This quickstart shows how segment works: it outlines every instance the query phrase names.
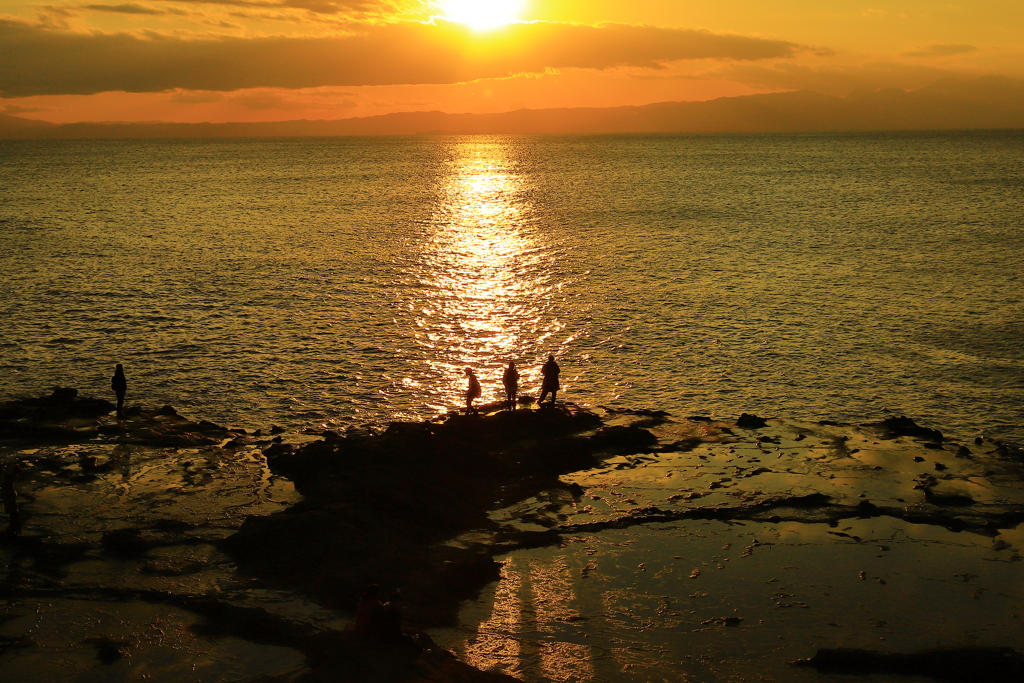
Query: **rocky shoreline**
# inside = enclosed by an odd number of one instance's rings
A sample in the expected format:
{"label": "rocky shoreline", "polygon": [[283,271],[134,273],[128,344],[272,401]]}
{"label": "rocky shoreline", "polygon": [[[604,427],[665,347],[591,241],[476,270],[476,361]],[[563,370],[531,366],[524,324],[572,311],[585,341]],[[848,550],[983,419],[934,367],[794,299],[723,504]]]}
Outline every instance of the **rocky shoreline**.
{"label": "rocky shoreline", "polygon": [[[999,535],[1024,521],[1020,450],[998,442],[956,443],[903,417],[863,426],[766,420],[749,414],[728,422],[701,416],[677,419],[660,411],[585,409],[572,405],[504,411],[498,405],[482,406],[480,416],[450,415],[422,423],[392,423],[385,430],[289,434],[274,428],[253,432],[188,420],[171,408],[129,411],[123,421],[110,416],[113,405],[65,390],[0,405],[0,456],[25,465],[19,488],[26,524],[21,536],[4,536],[0,630],[0,666],[13,673],[27,671],[54,647],[43,623],[29,629],[29,609],[41,601],[60,602],[53,623],[73,622],[101,604],[131,605],[140,615],[156,605],[182,614],[178,646],[197,651],[233,638],[248,647],[282,649],[275,664],[245,672],[251,681],[513,681],[504,673],[474,669],[440,647],[410,663],[390,645],[364,639],[345,627],[358,595],[367,583],[401,588],[407,599],[406,626],[429,642],[427,630],[457,624],[460,606],[501,577],[501,557],[519,549],[557,547],[573,538],[629,527],[709,520],[776,525],[791,522],[838,527],[840,522],[882,517],[991,538],[994,551],[1015,563],[1022,554]],[[64,665],[131,669],[166,657],[166,639],[141,637],[139,624],[124,631],[55,626],[81,657]],[[625,498],[611,482],[654,463],[672,467],[657,492]],[[1000,496],[987,495],[981,481],[999,483]],[[173,662],[163,669],[167,681],[181,678]],[[45,680],[25,673],[10,680]]]}

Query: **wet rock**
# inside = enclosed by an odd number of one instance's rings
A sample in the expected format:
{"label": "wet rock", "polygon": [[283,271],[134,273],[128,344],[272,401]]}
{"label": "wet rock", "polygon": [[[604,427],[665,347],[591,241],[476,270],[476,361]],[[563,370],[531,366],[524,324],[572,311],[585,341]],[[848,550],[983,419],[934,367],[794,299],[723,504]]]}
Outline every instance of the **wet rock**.
{"label": "wet rock", "polygon": [[971,506],[975,504],[974,500],[968,496],[959,494],[943,494],[933,492],[931,487],[923,487],[925,501],[933,505],[944,506]]}
{"label": "wet rock", "polygon": [[972,454],[971,449],[964,445],[960,445],[957,450],[957,457],[971,457]]}
{"label": "wet rock", "polygon": [[736,422],[736,427],[744,429],[759,429],[767,426],[766,420],[754,414],[742,413]]}
{"label": "wet rock", "polygon": [[706,625],[717,624],[729,627],[735,627],[740,625],[744,619],[740,617],[729,616],[727,617],[717,617],[701,622],[702,625]]}
{"label": "wet rock", "polygon": [[1004,647],[984,648],[938,648],[910,654],[854,649],[820,649],[812,658],[790,663],[796,666],[808,667],[824,673],[859,674],[892,674],[912,676],[927,676],[939,681],[954,683],[976,683],[980,681],[1011,681],[1024,679],[1024,656],[1013,649]]}
{"label": "wet rock", "polygon": [[151,547],[150,543],[141,537],[141,530],[136,528],[124,528],[103,533],[101,544],[108,553],[130,555],[145,553]]}
{"label": "wet rock", "polygon": [[130,648],[134,646],[134,642],[126,639],[117,639],[106,636],[98,636],[85,639],[81,642],[95,645],[97,653],[97,659],[105,665],[110,665],[125,656]]}
{"label": "wet rock", "polygon": [[944,438],[940,431],[919,426],[910,418],[903,415],[898,417],[890,417],[878,423],[870,423],[864,426],[880,428],[884,433],[884,438],[891,439],[901,436],[909,436],[915,438],[926,439],[931,442],[941,443]]}
{"label": "wet rock", "polygon": [[177,416],[178,414],[175,408],[169,405],[163,405],[156,413],[157,415],[168,416]]}
{"label": "wet rock", "polygon": [[629,426],[611,426],[602,428],[591,438],[603,447],[612,449],[621,452],[637,453],[646,451],[657,444],[657,437],[647,430],[635,425]]}
{"label": "wet rock", "polygon": [[494,527],[487,514],[497,501],[518,502],[546,488],[563,487],[556,475],[597,465],[593,452],[599,443],[578,434],[600,425],[599,417],[566,405],[542,410],[505,411],[490,415],[453,415],[444,422],[393,423],[381,434],[348,434],[294,448],[280,443],[264,450],[272,470],[291,479],[305,500],[284,512],[264,517],[251,517],[224,544],[245,571],[300,586],[329,603],[350,608],[363,587],[369,582],[404,586],[415,599],[410,608],[426,609],[438,621],[452,620],[459,602],[496,577],[498,566],[491,557],[436,544],[462,531]]}
{"label": "wet rock", "polygon": [[50,398],[53,402],[65,403],[74,401],[77,397],[79,391],[75,388],[67,387],[55,387],[52,391]]}

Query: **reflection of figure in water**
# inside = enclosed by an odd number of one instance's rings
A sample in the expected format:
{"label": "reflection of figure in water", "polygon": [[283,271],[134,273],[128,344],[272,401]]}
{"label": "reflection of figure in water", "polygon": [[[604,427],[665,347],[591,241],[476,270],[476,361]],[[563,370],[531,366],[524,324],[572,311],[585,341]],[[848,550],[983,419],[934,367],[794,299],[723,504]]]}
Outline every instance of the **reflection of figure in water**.
{"label": "reflection of figure in water", "polygon": [[540,396],[538,403],[542,403],[549,392],[551,393],[551,400],[552,406],[555,402],[557,393],[560,387],[559,380],[560,369],[555,360],[553,355],[549,355],[547,360],[542,367],[541,371],[543,378]]}
{"label": "reflection of figure in water", "polygon": [[467,416],[471,412],[475,412],[472,406],[473,400],[480,397],[482,393],[480,384],[476,376],[471,368],[467,367],[464,371],[468,379],[468,385],[466,395],[466,412]]}
{"label": "reflection of figure in water", "polygon": [[127,383],[122,364],[117,364],[114,375],[111,380],[111,386],[117,398],[117,416],[121,418],[122,414],[124,401],[127,388]]}
{"label": "reflection of figure in water", "polygon": [[11,463],[3,468],[3,480],[0,484],[0,494],[5,512],[10,519],[7,533],[18,534],[21,530],[21,517],[17,502],[17,493],[14,486],[21,472],[21,467],[16,463]]}
{"label": "reflection of figure in water", "polygon": [[383,606],[379,598],[379,586],[375,584],[369,584],[359,599],[354,626],[357,633],[368,636],[378,636],[382,634]]}
{"label": "reflection of figure in water", "polygon": [[503,374],[502,381],[504,387],[508,406],[513,409],[515,408],[518,394],[518,383],[520,376],[513,361],[510,361]]}

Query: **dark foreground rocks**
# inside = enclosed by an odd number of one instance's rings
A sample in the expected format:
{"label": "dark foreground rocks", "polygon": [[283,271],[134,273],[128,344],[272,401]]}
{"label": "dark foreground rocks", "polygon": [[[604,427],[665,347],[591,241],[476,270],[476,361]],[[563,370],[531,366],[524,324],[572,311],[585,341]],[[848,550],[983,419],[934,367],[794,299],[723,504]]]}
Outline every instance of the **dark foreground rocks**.
{"label": "dark foreground rocks", "polygon": [[191,447],[215,445],[234,435],[229,430],[208,421],[193,422],[181,416],[170,405],[147,411],[136,405],[126,408],[121,419],[112,415],[116,408],[114,404],[104,399],[80,396],[77,389],[69,387],[53,388],[51,394],[38,397],[24,397],[0,403],[0,443],[27,446],[33,445],[81,443],[104,438],[120,442],[158,447]]}
{"label": "dark foreground rocks", "polygon": [[813,668],[822,673],[867,675],[874,674],[895,674],[909,676],[924,676],[940,681],[951,683],[978,683],[984,681],[1024,681],[1024,655],[1011,648],[962,647],[958,648],[939,648],[913,653],[883,652],[859,649],[820,649],[811,659],[792,662],[796,666]]}
{"label": "dark foreground rocks", "polygon": [[[507,411],[485,416],[452,416],[443,422],[394,423],[379,436],[356,432],[344,436],[327,433],[325,440],[298,447],[279,444],[265,450],[270,469],[291,479],[305,500],[283,512],[264,517],[251,517],[225,544],[243,570],[284,585],[299,586],[310,595],[335,606],[351,609],[363,588],[370,583],[401,588],[411,601],[410,613],[420,625],[452,624],[460,601],[475,596],[480,588],[498,578],[499,567],[488,550],[447,542],[462,531],[475,530],[498,534],[502,531],[487,515],[490,510],[554,487],[564,488],[557,475],[596,466],[598,453],[615,449],[624,435],[590,437],[602,425],[599,416],[570,406],[533,410]],[[626,443],[636,443],[637,434],[627,434]]]}

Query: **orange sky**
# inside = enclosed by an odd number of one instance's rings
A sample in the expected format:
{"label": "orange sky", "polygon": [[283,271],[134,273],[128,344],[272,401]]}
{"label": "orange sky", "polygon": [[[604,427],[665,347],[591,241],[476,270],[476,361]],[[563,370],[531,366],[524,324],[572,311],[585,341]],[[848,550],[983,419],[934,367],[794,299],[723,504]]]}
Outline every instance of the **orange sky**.
{"label": "orange sky", "polygon": [[[799,89],[844,95],[856,89],[917,88],[944,77],[995,74],[1024,79],[1024,4],[1017,0],[979,0],[962,4],[921,0],[778,0],[768,3],[745,0],[524,0],[519,22],[483,32],[434,16],[458,18],[441,0],[49,0],[0,0],[0,112],[50,121],[257,121],[348,118],[400,111],[498,112],[521,108],[631,105]],[[506,0],[479,0],[476,4],[498,12]]]}

